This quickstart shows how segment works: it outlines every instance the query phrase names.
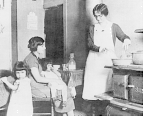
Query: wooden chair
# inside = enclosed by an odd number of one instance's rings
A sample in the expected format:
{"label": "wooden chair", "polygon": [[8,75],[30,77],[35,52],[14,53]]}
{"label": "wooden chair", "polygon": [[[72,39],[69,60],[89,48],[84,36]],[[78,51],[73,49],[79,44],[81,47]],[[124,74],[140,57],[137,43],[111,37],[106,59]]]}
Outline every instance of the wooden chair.
{"label": "wooden chair", "polygon": [[[33,95],[33,104],[35,105],[36,103],[40,105],[41,106],[36,105],[38,106],[34,107],[34,110],[38,110],[38,108],[42,106],[42,103],[44,103],[44,106],[47,102],[47,106],[45,107],[46,111],[47,111],[49,107],[49,112],[45,112],[40,111],[36,112],[33,113],[33,116],[48,115],[54,116],[54,111],[53,102],[51,96],[51,91],[49,92],[50,96],[49,98],[40,98],[36,96]],[[9,92],[1,81],[0,84],[0,116],[5,116],[7,109],[8,103],[10,92],[10,90]],[[14,78],[12,76],[12,72],[8,70],[0,70],[0,78],[5,76],[8,77],[8,81],[12,83],[14,82]]]}
{"label": "wooden chair", "polygon": [[[33,116],[39,116],[43,115],[41,116],[47,115],[45,116],[51,115],[49,116],[54,116],[54,111],[55,113],[54,108],[54,106],[51,94],[51,89],[49,95],[50,93],[50,97],[48,98],[41,98],[34,95],[33,96],[32,100],[33,98],[33,109],[34,111]],[[44,106],[46,107],[43,107]]]}
{"label": "wooden chair", "polygon": [[7,104],[1,107],[0,108],[0,116],[6,116],[6,112],[7,112],[8,105]]}

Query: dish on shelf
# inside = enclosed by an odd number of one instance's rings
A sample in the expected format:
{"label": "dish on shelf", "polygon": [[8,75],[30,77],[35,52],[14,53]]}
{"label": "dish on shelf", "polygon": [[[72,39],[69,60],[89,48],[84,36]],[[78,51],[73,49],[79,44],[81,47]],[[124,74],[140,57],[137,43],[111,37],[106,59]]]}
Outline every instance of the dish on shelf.
{"label": "dish on shelf", "polygon": [[143,33],[143,29],[137,29],[133,32],[138,33]]}

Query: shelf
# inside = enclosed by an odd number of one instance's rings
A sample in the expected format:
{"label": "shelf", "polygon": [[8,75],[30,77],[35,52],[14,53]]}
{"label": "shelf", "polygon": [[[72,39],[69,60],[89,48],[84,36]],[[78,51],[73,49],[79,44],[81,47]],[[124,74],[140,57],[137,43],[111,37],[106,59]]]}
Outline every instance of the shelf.
{"label": "shelf", "polygon": [[133,32],[138,33],[143,33],[143,29],[137,29]]}

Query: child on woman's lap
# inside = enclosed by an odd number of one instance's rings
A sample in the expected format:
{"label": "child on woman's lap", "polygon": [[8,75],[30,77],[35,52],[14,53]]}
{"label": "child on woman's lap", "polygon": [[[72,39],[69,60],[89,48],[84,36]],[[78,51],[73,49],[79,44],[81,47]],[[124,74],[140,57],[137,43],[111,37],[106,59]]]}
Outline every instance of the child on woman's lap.
{"label": "child on woman's lap", "polygon": [[62,98],[63,104],[62,103],[63,107],[66,106],[67,98],[67,86],[65,82],[62,81],[64,80],[62,80],[60,72],[59,72],[55,69],[52,67],[52,62],[48,59],[44,58],[46,59],[43,58],[41,61],[41,63],[43,70],[41,73],[41,75],[45,77],[45,78],[49,78],[49,87],[50,85],[53,100],[58,98],[56,98],[57,94],[57,91],[61,91]]}

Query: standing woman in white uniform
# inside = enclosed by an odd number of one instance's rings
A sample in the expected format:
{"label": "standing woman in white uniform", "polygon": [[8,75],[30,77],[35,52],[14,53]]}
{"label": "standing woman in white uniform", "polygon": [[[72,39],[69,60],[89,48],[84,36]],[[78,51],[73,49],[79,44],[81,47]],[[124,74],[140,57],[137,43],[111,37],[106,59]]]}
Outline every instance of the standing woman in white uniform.
{"label": "standing woman in white uniform", "polygon": [[107,6],[105,4],[101,3],[102,4],[97,4],[93,9],[93,14],[98,23],[95,24],[90,26],[88,36],[88,42],[89,52],[86,63],[84,81],[84,85],[82,97],[87,100],[96,100],[98,99],[94,96],[97,95],[99,95],[108,91],[111,91],[111,78],[112,80],[111,71],[113,70],[109,69],[103,67],[106,65],[112,65],[112,60],[110,59],[116,58],[114,47],[116,40],[117,37],[123,44],[124,49],[127,50],[129,45],[131,44],[130,38],[125,34],[124,33],[118,25],[107,20],[108,10]]}

